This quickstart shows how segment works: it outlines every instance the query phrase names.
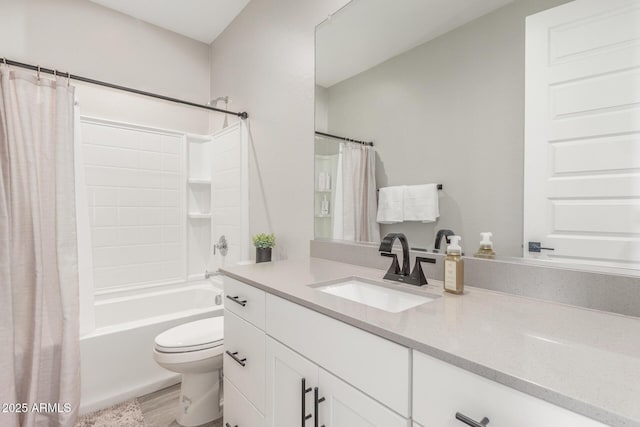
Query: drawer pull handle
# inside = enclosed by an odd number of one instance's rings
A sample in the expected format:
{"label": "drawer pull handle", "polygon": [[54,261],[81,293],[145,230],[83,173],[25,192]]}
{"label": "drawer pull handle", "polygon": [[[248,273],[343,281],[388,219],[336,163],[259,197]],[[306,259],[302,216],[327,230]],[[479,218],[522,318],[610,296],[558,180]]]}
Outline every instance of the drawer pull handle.
{"label": "drawer pull handle", "polygon": [[314,427],[325,427],[325,425],[319,426],[319,416],[318,412],[319,408],[319,403],[321,403],[325,401],[325,397],[319,397],[319,391],[318,387],[314,387],[314,412],[315,414]]}
{"label": "drawer pull handle", "polygon": [[[232,427],[229,423],[225,423],[225,427]],[[236,425],[233,427],[238,427],[238,425]]]}
{"label": "drawer pull handle", "polygon": [[240,297],[238,296],[230,297],[232,296],[227,295],[226,298],[244,307],[245,306],[247,305],[247,300],[240,300]]}
{"label": "drawer pull handle", "polygon": [[241,359],[237,356],[238,352],[233,352],[233,353],[227,350],[226,353],[228,355],[239,364],[244,367],[245,365],[246,367],[246,358],[243,358]]}
{"label": "drawer pull handle", "polygon": [[301,382],[301,423],[302,427],[305,427],[306,421],[312,417],[312,414],[306,414],[306,394],[312,390],[311,388],[306,386],[306,379],[302,377]]}
{"label": "drawer pull handle", "polygon": [[490,420],[486,417],[483,418],[480,422],[476,422],[476,421],[458,412],[457,412],[455,416],[456,419],[472,427],[485,427],[489,424]]}

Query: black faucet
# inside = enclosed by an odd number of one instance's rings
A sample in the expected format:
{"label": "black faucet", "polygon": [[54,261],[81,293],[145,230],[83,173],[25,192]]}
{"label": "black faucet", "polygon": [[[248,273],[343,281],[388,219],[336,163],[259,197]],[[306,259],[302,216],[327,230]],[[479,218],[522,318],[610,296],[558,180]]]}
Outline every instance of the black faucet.
{"label": "black faucet", "polygon": [[[383,238],[379,248],[381,255],[393,258],[392,264],[384,277],[384,279],[421,286],[427,284],[427,280],[422,269],[421,262],[435,263],[436,259],[430,258],[416,257],[416,261],[414,267],[413,272],[410,272],[410,262],[409,247],[407,239],[405,235],[401,233],[389,233]],[[396,239],[400,241],[403,253],[403,265],[401,270],[398,262],[397,255],[392,253],[393,244]]]}
{"label": "black faucet", "polygon": [[442,229],[437,232],[437,233],[434,246],[434,251],[432,252],[436,253],[439,251],[441,244],[442,238],[445,237],[447,245],[448,244],[450,243],[450,236],[456,235],[455,234],[452,230],[446,229]]}

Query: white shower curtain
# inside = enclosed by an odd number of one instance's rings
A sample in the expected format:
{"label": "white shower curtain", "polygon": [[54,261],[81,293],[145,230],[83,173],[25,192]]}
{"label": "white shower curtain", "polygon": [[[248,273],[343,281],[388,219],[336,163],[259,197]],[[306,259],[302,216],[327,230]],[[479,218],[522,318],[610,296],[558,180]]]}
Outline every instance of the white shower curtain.
{"label": "white shower curtain", "polygon": [[379,226],[376,221],[377,207],[375,173],[375,151],[373,147],[352,143],[340,143],[338,159],[335,196],[333,214],[332,239],[368,242],[380,242]]}
{"label": "white shower curtain", "polygon": [[74,91],[63,78],[52,80],[9,69],[3,65],[0,69],[0,304],[0,402],[22,405],[0,413],[0,425],[4,427],[27,427],[72,426],[77,415],[79,398],[78,265],[74,178],[74,142],[73,135]]}

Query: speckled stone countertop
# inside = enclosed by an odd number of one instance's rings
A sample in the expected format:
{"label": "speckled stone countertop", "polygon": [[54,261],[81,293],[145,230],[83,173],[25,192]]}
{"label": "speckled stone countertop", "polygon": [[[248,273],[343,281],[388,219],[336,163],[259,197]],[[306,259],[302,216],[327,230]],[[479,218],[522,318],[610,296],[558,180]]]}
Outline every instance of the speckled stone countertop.
{"label": "speckled stone countertop", "polygon": [[[612,426],[640,426],[640,319],[467,287],[463,296],[442,293],[442,283],[433,281],[421,291],[442,296],[433,301],[399,313],[391,313],[321,292],[309,285],[355,276],[381,281],[384,271],[316,258],[299,259],[224,268],[220,270],[226,275],[270,293],[470,371],[518,390]],[[413,291],[417,287],[390,282],[400,287],[408,286]]]}

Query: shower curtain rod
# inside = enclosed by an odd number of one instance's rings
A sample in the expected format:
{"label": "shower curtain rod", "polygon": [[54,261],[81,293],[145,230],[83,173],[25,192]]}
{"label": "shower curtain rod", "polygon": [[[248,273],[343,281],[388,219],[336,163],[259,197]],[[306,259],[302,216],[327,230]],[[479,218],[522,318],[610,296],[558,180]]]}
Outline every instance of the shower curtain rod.
{"label": "shower curtain rod", "polygon": [[322,132],[318,131],[315,131],[315,134],[336,139],[338,139],[350,142],[361,144],[363,145],[374,146],[374,143],[371,141],[365,141],[357,140],[345,137],[335,135]]}
{"label": "shower curtain rod", "polygon": [[3,58],[2,63],[12,66],[28,69],[41,73],[45,73],[68,78],[74,80],[119,90],[145,96],[185,105],[237,116],[244,120],[248,118],[248,112],[234,112],[206,105],[157,94],[114,84],[93,79],[72,74],[68,72],[60,72],[55,70]]}

